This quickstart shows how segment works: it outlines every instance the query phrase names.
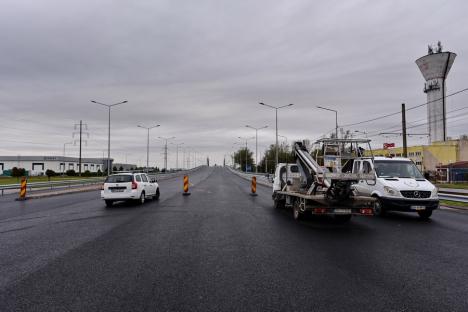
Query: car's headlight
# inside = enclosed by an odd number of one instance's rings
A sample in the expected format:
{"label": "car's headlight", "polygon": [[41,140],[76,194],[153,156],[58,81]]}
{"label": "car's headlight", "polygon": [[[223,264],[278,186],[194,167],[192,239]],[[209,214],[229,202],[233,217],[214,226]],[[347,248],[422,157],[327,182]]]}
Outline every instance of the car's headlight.
{"label": "car's headlight", "polygon": [[398,197],[400,195],[398,191],[390,187],[386,186],[384,186],[384,189],[385,193],[386,193],[391,196],[395,196]]}
{"label": "car's headlight", "polygon": [[431,197],[438,197],[438,189],[439,188],[435,187],[434,188],[431,192]]}

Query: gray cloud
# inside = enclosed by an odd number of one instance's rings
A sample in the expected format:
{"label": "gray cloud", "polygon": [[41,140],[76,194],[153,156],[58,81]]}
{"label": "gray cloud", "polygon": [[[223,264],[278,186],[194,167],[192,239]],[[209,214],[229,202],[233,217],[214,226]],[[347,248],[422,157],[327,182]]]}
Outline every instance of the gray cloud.
{"label": "gray cloud", "polygon": [[[339,123],[347,124],[399,110],[402,101],[411,106],[424,103],[423,80],[414,60],[425,54],[427,44],[441,40],[446,48],[458,54],[448,80],[448,93],[467,87],[464,78],[467,74],[467,28],[464,13],[468,7],[464,1],[328,1],[321,3],[306,1],[107,1],[4,1],[0,15],[0,48],[2,55],[0,62],[0,154],[61,154],[64,142],[70,141],[74,123],[82,119],[88,124],[90,136],[85,156],[101,156],[107,140],[107,117],[105,108],[89,103],[91,99],[111,103],[126,99],[130,102],[112,111],[113,156],[119,161],[144,162],[146,133],[135,125],[158,123],[161,127],[152,131],[152,158],[160,164],[162,143],[156,140],[157,135],[176,136],[178,141],[221,163],[224,155],[231,152],[238,136],[250,136],[255,134],[244,125],[269,126],[259,137],[261,149],[274,142],[274,112],[256,104],[261,101],[275,105],[294,103],[293,107],[280,112],[280,132],[291,140],[317,137],[334,128],[334,115],[314,109],[318,104],[339,110]],[[350,129],[376,132],[380,129],[398,127],[399,115]],[[468,131],[464,114],[449,119],[449,135],[456,136]],[[465,106],[468,95],[461,94],[448,100],[448,111]],[[416,121],[426,116],[423,108],[408,113],[408,121]],[[376,138],[376,147],[386,140],[399,140],[399,138]],[[424,143],[427,139],[416,137],[409,142]],[[426,132],[423,125],[413,131]],[[76,147],[69,147],[69,153],[76,153]]]}

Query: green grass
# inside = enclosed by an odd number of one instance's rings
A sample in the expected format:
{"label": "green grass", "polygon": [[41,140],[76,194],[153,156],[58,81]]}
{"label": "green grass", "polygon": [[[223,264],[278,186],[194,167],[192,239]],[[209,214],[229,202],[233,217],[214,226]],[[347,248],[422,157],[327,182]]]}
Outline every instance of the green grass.
{"label": "green grass", "polygon": [[468,203],[461,202],[448,200],[440,200],[440,204],[444,206],[462,207],[467,207],[468,209]]}
{"label": "green grass", "polygon": [[[0,177],[0,185],[4,185],[17,184],[21,181],[21,178],[11,177]],[[89,179],[89,177],[69,176],[58,176],[54,177],[51,177],[51,181],[55,181],[81,179]],[[33,177],[28,177],[28,182],[44,182],[48,181],[48,180],[47,176],[35,176]]]}
{"label": "green grass", "polygon": [[437,187],[442,188],[446,188],[463,189],[468,189],[468,183],[460,183],[452,184],[447,183],[443,184],[436,184]]}

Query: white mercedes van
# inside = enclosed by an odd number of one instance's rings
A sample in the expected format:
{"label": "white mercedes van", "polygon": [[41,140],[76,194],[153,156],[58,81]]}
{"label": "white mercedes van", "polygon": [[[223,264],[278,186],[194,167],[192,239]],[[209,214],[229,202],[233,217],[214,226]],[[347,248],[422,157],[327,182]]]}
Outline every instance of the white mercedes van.
{"label": "white mercedes van", "polygon": [[421,218],[426,219],[430,218],[433,210],[439,208],[439,201],[437,188],[432,183],[425,179],[419,170],[411,160],[407,158],[397,157],[393,158],[387,157],[375,157],[373,162],[371,158],[355,160],[352,172],[368,173],[375,172],[376,177],[376,181],[360,180],[352,186],[358,195],[372,196],[378,199],[374,207],[374,214],[382,216],[388,211],[392,211],[417,212]]}

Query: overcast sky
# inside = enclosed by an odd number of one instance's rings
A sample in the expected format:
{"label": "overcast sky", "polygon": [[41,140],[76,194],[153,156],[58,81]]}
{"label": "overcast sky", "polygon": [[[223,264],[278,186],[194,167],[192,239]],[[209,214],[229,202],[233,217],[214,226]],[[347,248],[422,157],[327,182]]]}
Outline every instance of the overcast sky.
{"label": "overcast sky", "polygon": [[[81,120],[88,125],[89,139],[83,153],[87,157],[102,157],[107,148],[107,110],[89,100],[113,103],[128,99],[128,103],[112,110],[112,157],[121,162],[144,164],[146,159],[146,131],[136,126],[161,124],[151,132],[151,162],[161,166],[163,142],[157,136],[175,137],[200,155],[220,164],[224,155],[232,152],[238,136],[253,136],[255,131],[245,128],[246,124],[269,127],[259,132],[259,150],[263,150],[274,141],[275,111],[256,104],[261,101],[273,105],[295,104],[279,112],[279,133],[291,141],[297,139],[314,139],[334,129],[334,113],[315,109],[319,105],[339,110],[339,125],[352,123],[399,110],[403,101],[410,107],[427,101],[423,90],[424,80],[414,61],[427,53],[427,46],[441,40],[445,50],[458,54],[447,80],[448,94],[468,87],[468,39],[467,1],[351,1],[231,1],[161,1],[155,0],[141,1],[75,1],[3,0],[0,12],[0,155],[62,155],[63,143],[73,141],[74,124]],[[401,118],[397,116],[348,128],[373,133],[397,130]],[[454,137],[468,132],[468,108],[448,115],[448,134]],[[447,99],[447,111],[468,107],[468,91]],[[408,112],[409,125],[425,124],[426,112],[425,107]],[[401,137],[372,137],[377,148],[383,141],[400,143]],[[169,166],[175,166],[175,148],[171,144]],[[427,137],[413,137],[409,143],[427,143]],[[77,146],[67,146],[67,156],[77,155]],[[428,132],[424,125],[410,130],[414,133]]]}

